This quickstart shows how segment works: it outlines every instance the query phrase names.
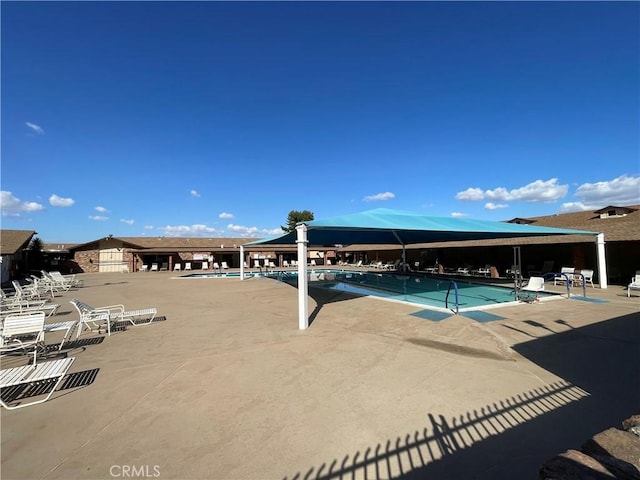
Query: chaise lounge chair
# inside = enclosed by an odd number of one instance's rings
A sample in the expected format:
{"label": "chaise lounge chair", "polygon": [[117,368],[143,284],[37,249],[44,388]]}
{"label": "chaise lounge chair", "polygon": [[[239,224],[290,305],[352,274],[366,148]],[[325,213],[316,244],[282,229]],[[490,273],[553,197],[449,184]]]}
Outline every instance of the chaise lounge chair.
{"label": "chaise lounge chair", "polygon": [[593,283],[593,279],[594,271],[589,269],[584,269],[574,273],[573,280],[573,286],[583,286],[583,278],[584,280],[584,288],[588,284],[590,284],[592,288],[595,288]]}
{"label": "chaise lounge chair", "polygon": [[40,363],[36,365],[28,365],[6,369],[0,371],[0,391],[7,388],[16,387],[20,385],[30,385],[37,384],[39,388],[41,384],[46,381],[55,380],[55,383],[45,398],[24,403],[21,402],[15,405],[10,405],[4,401],[0,394],[0,404],[7,409],[11,410],[46,402],[57,388],[68,371],[75,359],[74,357],[69,357]]}
{"label": "chaise lounge chair", "polygon": [[134,326],[146,325],[152,323],[158,313],[155,307],[127,311],[122,304],[112,305],[95,308],[77,299],[74,299],[70,301],[79,312],[80,318],[76,338],[78,338],[84,327],[92,331],[97,328],[99,333],[105,325],[108,336],[110,336],[111,326],[122,321],[127,321]]}
{"label": "chaise lounge chair", "polygon": [[44,339],[45,332],[44,327],[45,316],[44,312],[32,312],[34,313],[10,315],[5,318],[0,333],[0,354],[21,350],[27,353],[32,350],[33,352],[33,365],[37,364],[37,356],[38,350],[44,350],[45,346]]}
{"label": "chaise lounge chair", "polygon": [[627,297],[631,297],[630,296],[632,290],[640,290],[640,271],[636,271],[634,278],[632,278],[631,282],[628,286],[627,291]]}
{"label": "chaise lounge chair", "polygon": [[574,267],[562,267],[559,275],[554,275],[554,286],[560,283],[561,285],[569,283],[570,285],[573,281],[575,269]]}

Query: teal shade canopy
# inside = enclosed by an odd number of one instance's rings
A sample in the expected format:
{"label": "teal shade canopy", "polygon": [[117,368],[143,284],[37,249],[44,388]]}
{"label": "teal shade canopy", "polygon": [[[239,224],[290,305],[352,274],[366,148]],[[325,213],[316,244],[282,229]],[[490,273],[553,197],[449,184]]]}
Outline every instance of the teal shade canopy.
{"label": "teal shade canopy", "polygon": [[[541,236],[566,235],[589,235],[596,236],[598,232],[547,227],[462,218],[429,216],[418,213],[380,208],[362,212],[306,222],[309,246],[358,245],[408,245],[422,243]],[[295,231],[277,237],[259,240],[245,244],[245,246],[260,245],[282,245],[295,244],[297,235]]]}

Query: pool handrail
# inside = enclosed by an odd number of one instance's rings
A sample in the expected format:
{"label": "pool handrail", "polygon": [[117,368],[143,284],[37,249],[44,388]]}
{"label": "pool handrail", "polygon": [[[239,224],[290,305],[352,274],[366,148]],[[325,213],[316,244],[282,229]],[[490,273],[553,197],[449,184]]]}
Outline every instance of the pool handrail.
{"label": "pool handrail", "polygon": [[456,282],[450,279],[449,284],[449,285],[445,299],[445,307],[448,308],[448,300],[450,292],[452,286],[454,287],[455,299],[455,310],[454,312],[457,316],[459,312],[459,295],[458,286]]}
{"label": "pool handrail", "polygon": [[586,280],[584,274],[580,272],[581,273],[575,274],[574,272],[574,276],[580,275],[581,279],[581,283],[583,291],[583,297],[587,298],[586,297]]}
{"label": "pool handrail", "polygon": [[[570,298],[571,293],[570,292],[571,287],[573,282],[573,275],[576,275],[571,273],[571,278],[568,273],[559,272],[553,273],[555,272],[550,272],[543,275],[544,280],[548,277],[552,278],[556,276],[565,276],[565,282],[567,290],[567,298]],[[583,296],[586,297],[586,288],[584,280],[584,276],[581,272],[580,274],[583,278]]]}

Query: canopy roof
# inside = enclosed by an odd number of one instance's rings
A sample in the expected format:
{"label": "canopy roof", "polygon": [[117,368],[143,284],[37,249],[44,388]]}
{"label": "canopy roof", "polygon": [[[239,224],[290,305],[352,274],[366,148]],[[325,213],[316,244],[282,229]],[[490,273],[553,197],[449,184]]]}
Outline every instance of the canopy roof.
{"label": "canopy roof", "polygon": [[[412,212],[380,208],[357,213],[304,222],[307,226],[308,246],[319,246],[350,245],[357,244],[396,245],[467,240],[578,234],[596,236],[598,232],[556,228],[500,222],[448,217],[434,217]],[[247,243],[243,246],[248,247],[254,245],[283,245],[296,243],[296,231],[278,237],[265,239]]]}

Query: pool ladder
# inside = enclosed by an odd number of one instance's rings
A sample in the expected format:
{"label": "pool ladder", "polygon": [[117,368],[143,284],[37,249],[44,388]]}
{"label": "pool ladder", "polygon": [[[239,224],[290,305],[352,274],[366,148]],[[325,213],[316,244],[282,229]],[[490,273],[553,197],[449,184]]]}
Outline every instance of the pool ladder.
{"label": "pool ladder", "polygon": [[452,280],[449,283],[449,285],[447,293],[445,300],[445,304],[446,308],[449,308],[449,295],[451,291],[451,288],[453,285],[455,297],[455,310],[452,310],[457,316],[459,312],[459,295],[458,286],[456,282]]}

